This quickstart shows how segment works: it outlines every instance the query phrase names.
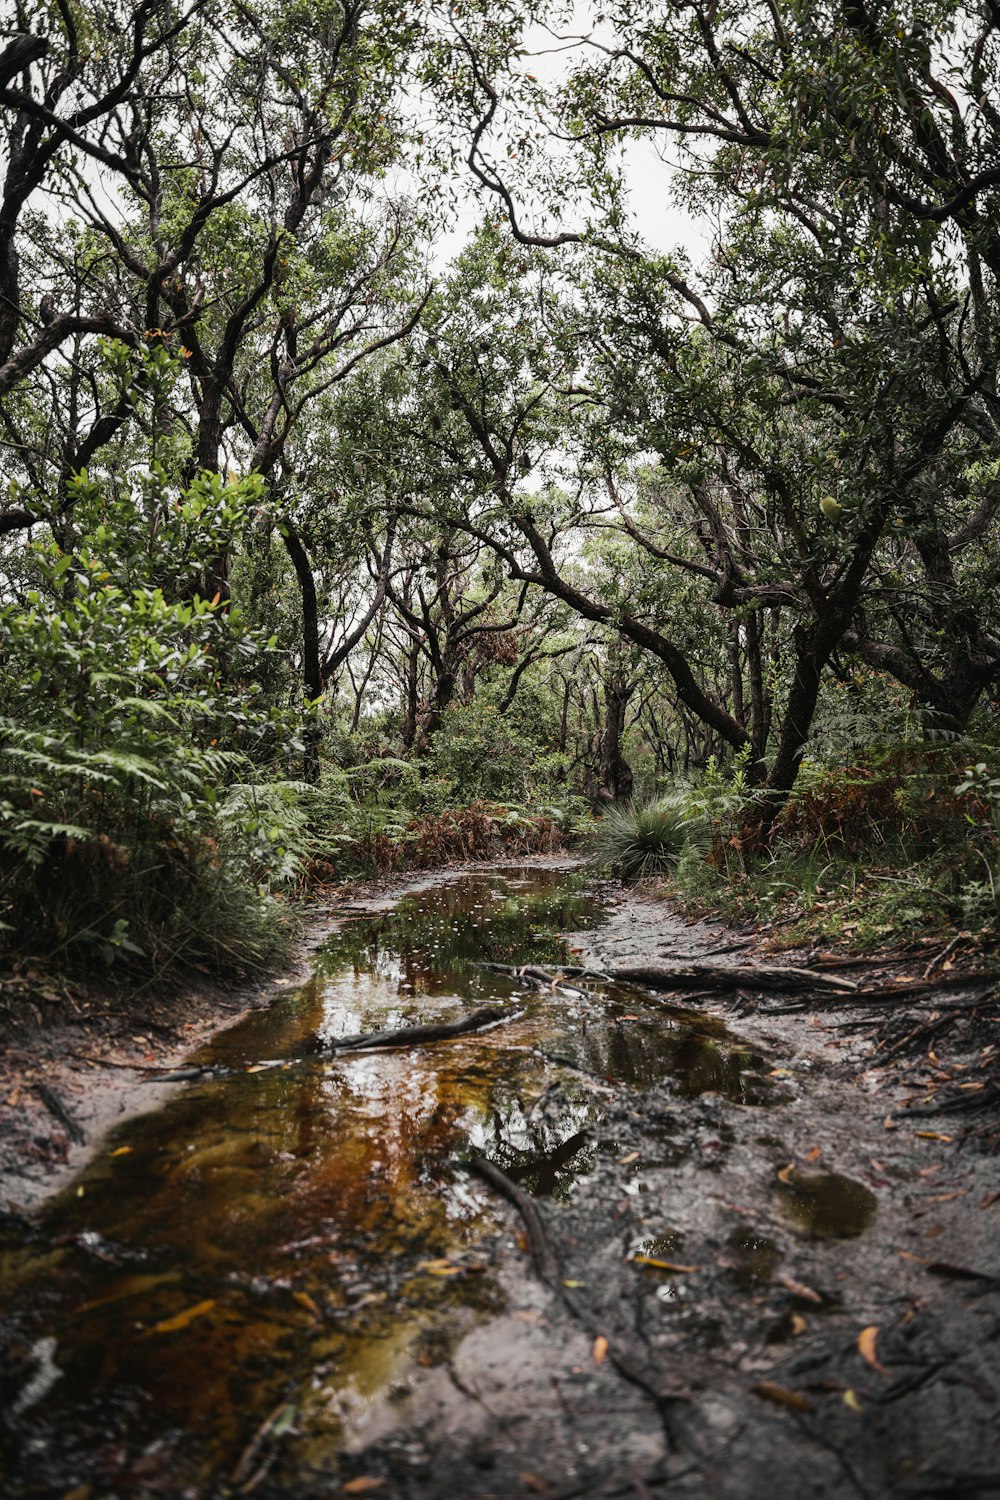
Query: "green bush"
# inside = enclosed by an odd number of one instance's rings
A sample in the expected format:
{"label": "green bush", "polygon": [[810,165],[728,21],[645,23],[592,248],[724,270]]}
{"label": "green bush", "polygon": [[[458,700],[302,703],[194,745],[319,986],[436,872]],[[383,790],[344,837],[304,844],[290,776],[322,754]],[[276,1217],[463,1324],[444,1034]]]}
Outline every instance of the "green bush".
{"label": "green bush", "polygon": [[670,796],[643,804],[632,802],[610,808],[598,825],[592,837],[592,847],[596,858],[613,868],[628,880],[666,874],[677,865],[690,831],[689,817],[682,796]]}
{"label": "green bush", "polygon": [[259,803],[226,793],[227,783],[248,781],[250,749],[260,759],[301,749],[295,721],[263,700],[253,670],[271,646],[246,626],[238,610],[198,597],[196,581],[239,523],[256,487],[206,476],[178,495],[156,474],[144,483],[140,506],[156,541],[101,515],[116,510],[83,475],[78,482],[78,520],[91,524],[69,551],[47,540],[32,545],[27,560],[34,584],[20,603],[0,611],[5,640],[0,666],[0,915],[10,947],[58,954],[73,963],[128,961],[158,970],[175,961],[198,962],[219,969],[258,969],[280,945],[281,919],[263,898],[262,884],[273,884],[287,832],[274,817],[262,824]]}

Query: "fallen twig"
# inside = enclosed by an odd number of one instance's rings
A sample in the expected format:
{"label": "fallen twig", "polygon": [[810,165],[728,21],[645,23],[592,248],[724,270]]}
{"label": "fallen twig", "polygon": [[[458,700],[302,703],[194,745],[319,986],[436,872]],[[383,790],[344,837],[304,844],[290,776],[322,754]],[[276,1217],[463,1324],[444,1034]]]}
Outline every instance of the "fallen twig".
{"label": "fallen twig", "polygon": [[63,1126],[72,1141],[79,1145],[83,1145],[86,1139],[85,1132],[56,1094],[43,1082],[34,1082],[33,1088],[49,1111]]}

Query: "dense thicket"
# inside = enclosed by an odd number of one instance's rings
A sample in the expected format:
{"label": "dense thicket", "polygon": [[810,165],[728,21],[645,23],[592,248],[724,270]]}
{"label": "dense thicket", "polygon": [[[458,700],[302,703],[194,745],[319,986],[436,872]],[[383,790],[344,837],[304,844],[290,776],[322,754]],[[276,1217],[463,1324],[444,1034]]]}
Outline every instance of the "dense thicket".
{"label": "dense thicket", "polygon": [[[969,910],[993,899],[994,708],[1000,685],[996,581],[1000,471],[997,290],[1000,273],[1000,15],[989,1],[922,5],[657,3],[619,0],[582,18],[542,5],[429,6],[412,0],[191,1],[21,4],[0,48],[0,94],[7,144],[0,195],[0,450],[3,454],[0,897],[11,943],[89,959],[264,964],[279,940],[268,889],[369,864],[544,844],[585,807],[695,784],[682,820],[711,824],[688,860],[740,865],[783,840],[855,853],[857,820],[903,828]],[[644,242],[632,213],[638,195],[672,195],[699,256]],[[470,206],[478,220],[448,265],[439,247]],[[942,852],[968,816],[982,828],[973,855]],[[952,820],[928,817],[930,792]]]}

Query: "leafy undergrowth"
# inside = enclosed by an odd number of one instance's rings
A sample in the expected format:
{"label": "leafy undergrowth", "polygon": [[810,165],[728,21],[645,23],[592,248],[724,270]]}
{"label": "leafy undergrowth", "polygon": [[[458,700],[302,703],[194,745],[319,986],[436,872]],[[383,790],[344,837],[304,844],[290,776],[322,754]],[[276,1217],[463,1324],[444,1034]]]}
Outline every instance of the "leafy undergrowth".
{"label": "leafy undergrowth", "polygon": [[[791,946],[823,941],[864,953],[936,935],[987,948],[1000,941],[1000,781],[983,761],[971,767],[958,749],[905,749],[838,770],[806,766],[764,850],[744,830],[752,824],[752,791],[740,778],[740,767],[726,780],[711,766],[703,784],[680,794],[671,804],[687,822],[688,834],[682,850],[664,840],[659,861],[649,873],[664,872],[670,898],[691,912],[713,912],[769,930],[775,941]],[[617,817],[638,837],[639,810],[621,809]],[[619,850],[617,868],[626,870]]]}
{"label": "leafy undergrowth", "polygon": [[360,873],[384,874],[407,870],[426,870],[460,862],[555,852],[566,846],[568,836],[559,819],[551,813],[531,811],[478,799],[466,807],[449,808],[439,812],[413,816],[393,827],[377,826],[362,829],[346,840],[335,857],[324,853],[310,862],[305,873],[305,886],[342,880],[346,875]]}

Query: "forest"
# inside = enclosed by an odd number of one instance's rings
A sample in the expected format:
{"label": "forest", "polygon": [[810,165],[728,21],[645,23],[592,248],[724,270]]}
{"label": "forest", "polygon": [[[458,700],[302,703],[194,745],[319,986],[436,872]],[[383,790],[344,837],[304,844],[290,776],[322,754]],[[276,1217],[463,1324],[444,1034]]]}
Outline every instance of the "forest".
{"label": "forest", "polygon": [[[146,1043],[148,997],[169,1007],[187,985],[257,985],[295,964],[318,911],[450,866],[596,869],[643,916],[652,901],[705,940],[676,954],[702,963],[721,931],[763,956],[766,969],[740,981],[743,1005],[786,953],[816,1004],[833,1005],[835,953],[856,985],[986,982],[1000,920],[1000,5],[975,0],[285,0],[8,0],[0,33],[0,1021],[8,1039],[105,1004]],[[520,930],[475,960],[535,991],[615,974],[583,945],[576,970]],[[984,1066],[965,1085],[995,1103],[996,991],[985,987],[962,1012]],[[184,1494],[270,1494],[274,1421],[224,1486]],[[624,951],[620,982],[684,988],[665,978],[653,947]],[[18,1494],[103,1495],[63,1468],[43,1483],[18,1469]],[[919,1011],[911,1050],[935,1064],[941,1017]],[[787,1424],[807,1410],[782,1383],[763,1394]],[[853,1023],[886,1056],[903,1057],[902,1033]],[[996,1494],[995,1452],[982,1485],[899,1494]],[[362,1467],[342,1492],[398,1493]],[[515,1172],[504,1190],[541,1248]],[[618,1077],[617,1065],[591,1055],[576,1071]],[[748,1479],[690,1494],[759,1494]],[[693,996],[721,981],[684,969]]]}
{"label": "forest", "polygon": [[[989,5],[897,10],[612,6],[587,33],[546,7],[65,4],[19,10],[0,61],[7,144],[0,228],[0,442],[3,451],[2,908],[9,944],[77,964],[256,966],[279,935],[260,894],[442,855],[571,831],[603,804],[673,805],[624,830],[641,852],[698,828],[686,883],[754,909],[783,910],[803,889],[887,932],[942,921],[988,929],[995,921],[996,702],[1000,648],[995,602],[998,484],[996,19]],[[636,223],[636,196],[674,200],[688,251],[646,243]],[[892,874],[889,897],[864,882],[871,868]]]}

